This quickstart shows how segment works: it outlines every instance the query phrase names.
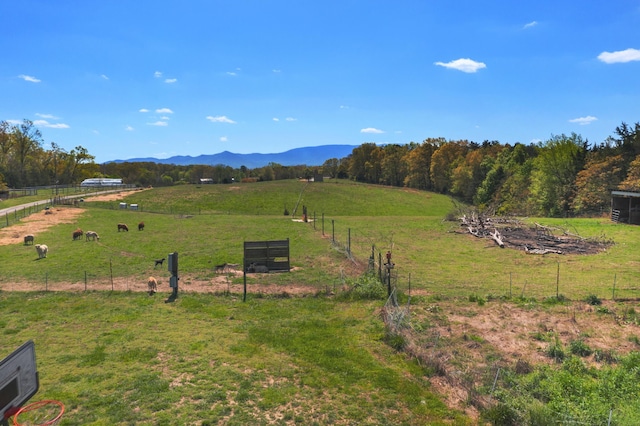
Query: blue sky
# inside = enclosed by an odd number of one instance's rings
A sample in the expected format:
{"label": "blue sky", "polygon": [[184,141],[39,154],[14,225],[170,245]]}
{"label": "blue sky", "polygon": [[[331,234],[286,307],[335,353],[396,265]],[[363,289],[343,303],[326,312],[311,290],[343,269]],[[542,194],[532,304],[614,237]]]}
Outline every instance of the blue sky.
{"label": "blue sky", "polygon": [[100,162],[138,157],[213,154],[227,150],[236,153],[276,153],[299,147],[331,144],[398,143],[420,142],[429,137],[507,143],[545,141],[554,135],[576,133],[593,143],[603,142],[623,121],[632,124],[640,121],[640,2],[636,0],[587,1],[561,0],[518,1],[342,0],[338,1],[272,0],[199,0],[167,1],[20,0],[0,2],[0,120],[14,121],[31,120],[42,130],[45,148],[54,142],[68,151],[81,144]]}

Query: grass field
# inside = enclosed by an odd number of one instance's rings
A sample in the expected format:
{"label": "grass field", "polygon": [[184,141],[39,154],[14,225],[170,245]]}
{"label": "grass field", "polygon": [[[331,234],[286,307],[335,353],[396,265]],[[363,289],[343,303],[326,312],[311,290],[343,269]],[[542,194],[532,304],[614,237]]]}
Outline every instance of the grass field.
{"label": "grass field", "polygon": [[[606,238],[616,242],[608,251],[595,255],[528,255],[521,251],[500,249],[493,242],[465,235],[458,223],[444,221],[445,215],[455,207],[448,197],[430,193],[364,185],[343,181],[310,184],[296,181],[278,181],[251,184],[182,186],[139,191],[127,197],[127,202],[139,204],[141,211],[120,210],[117,201],[86,203],[87,211],[77,222],[53,228],[38,236],[38,241],[49,244],[50,254],[46,261],[35,261],[35,252],[31,247],[0,246],[0,256],[4,259],[0,287],[25,280],[55,286],[55,282],[84,282],[112,276],[142,283],[154,270],[153,261],[175,251],[179,253],[181,274],[206,280],[214,274],[213,267],[224,262],[241,264],[243,241],[290,238],[291,261],[296,270],[289,274],[272,274],[268,281],[283,285],[301,284],[322,289],[340,282],[341,270],[345,269],[344,254],[332,248],[349,245],[360,265],[365,265],[375,245],[376,253],[392,251],[398,287],[406,292],[410,289],[448,296],[466,296],[472,294],[516,295],[542,297],[560,294],[577,300],[591,294],[606,298],[638,298],[639,265],[636,253],[640,252],[640,228],[612,223],[607,219],[534,219],[543,224],[564,228],[585,238]],[[70,239],[71,233],[77,226],[99,232],[101,241],[92,245]],[[303,205],[314,222],[304,223],[292,221],[301,217]],[[128,223],[132,232],[119,234],[115,225],[120,222]],[[148,224],[143,232],[132,230],[140,220]],[[285,205],[290,214],[284,215]]]}
{"label": "grass field", "polygon": [[[355,301],[325,296],[325,290],[343,284],[346,274],[357,274],[367,262],[373,245],[377,252],[392,251],[401,292],[421,294],[412,301],[430,313],[436,299],[487,299],[487,295],[539,297],[561,295],[576,301],[590,294],[610,300],[615,284],[616,298],[637,298],[639,236],[637,227],[612,224],[607,219],[535,220],[540,223],[564,227],[584,237],[606,237],[616,243],[609,251],[592,256],[529,255],[457,232],[459,224],[443,220],[454,206],[447,196],[344,182],[308,183],[293,181],[239,185],[185,186],[138,191],[125,199],[142,207],[140,211],[120,210],[117,202],[88,202],[77,221],[48,229],[35,238],[51,247],[48,259],[37,260],[34,248],[20,244],[0,246],[0,305],[4,314],[0,317],[0,359],[31,338],[35,342],[42,389],[35,399],[56,398],[68,407],[62,425],[148,424],[377,424],[475,424],[470,418],[445,406],[429,387],[430,369],[398,352],[385,342],[385,329],[379,317],[382,301]],[[242,263],[242,241],[290,238],[293,272],[249,277],[249,299],[244,303],[240,294],[189,293],[189,280],[214,278],[213,266],[223,262]],[[50,290],[63,283],[104,280],[112,277],[145,283],[148,275],[169,274],[154,268],[153,260],[179,251],[182,293],[174,303],[165,303],[164,296],[125,291],[105,292],[14,292],[23,282],[45,283]],[[100,242],[72,241],[71,234],[76,227],[98,231]],[[291,297],[285,290],[293,285],[310,287],[305,297]],[[267,283],[283,288],[270,296],[253,290]],[[341,248],[349,242],[360,268],[354,268]],[[315,222],[299,223],[303,204]],[[130,233],[116,232],[119,221],[129,223]],[[137,232],[135,224],[142,220],[146,230]]]}
{"label": "grass field", "polygon": [[64,402],[68,411],[62,423],[67,425],[162,424],[221,424],[236,425],[259,424],[389,424],[468,424],[461,415],[449,410],[430,392],[420,368],[395,352],[382,341],[383,327],[377,317],[378,303],[347,303],[312,297],[287,299],[261,298],[242,303],[239,298],[208,295],[183,295],[174,303],[167,304],[161,299],[130,293],[0,293],[0,302],[6,314],[0,320],[3,357],[26,340],[34,339],[41,384],[37,399],[54,398]]}

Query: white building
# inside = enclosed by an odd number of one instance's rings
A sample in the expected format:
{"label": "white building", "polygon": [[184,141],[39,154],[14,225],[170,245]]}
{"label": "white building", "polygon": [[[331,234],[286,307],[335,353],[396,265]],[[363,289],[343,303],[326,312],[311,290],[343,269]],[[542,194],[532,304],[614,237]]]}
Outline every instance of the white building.
{"label": "white building", "polygon": [[100,187],[107,186],[105,187],[114,186],[118,186],[123,185],[122,178],[90,178],[82,181],[81,184],[82,187]]}

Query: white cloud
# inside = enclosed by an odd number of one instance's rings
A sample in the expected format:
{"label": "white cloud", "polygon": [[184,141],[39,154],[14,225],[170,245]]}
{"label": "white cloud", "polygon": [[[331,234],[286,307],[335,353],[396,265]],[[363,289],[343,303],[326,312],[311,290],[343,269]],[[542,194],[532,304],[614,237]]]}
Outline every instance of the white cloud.
{"label": "white cloud", "polygon": [[149,123],[145,123],[148,125],[155,126],[164,127],[168,126],[168,123],[165,121],[155,121],[157,122]]}
{"label": "white cloud", "polygon": [[380,134],[384,133],[385,132],[379,129],[373,128],[369,127],[371,128],[364,128],[360,130],[361,133]]}
{"label": "white cloud", "polygon": [[159,114],[173,114],[173,111],[171,109],[167,108],[160,108],[155,110],[155,112]]}
{"label": "white cloud", "polygon": [[162,72],[158,71],[154,72],[154,77],[157,78],[161,78],[162,76]]}
{"label": "white cloud", "polygon": [[227,142],[228,140],[229,139],[225,136],[223,136],[219,138],[220,142]]}
{"label": "white cloud", "polygon": [[69,125],[62,123],[49,123],[48,121],[44,120],[36,120],[32,122],[35,126],[48,128],[59,129],[66,129],[70,127]]}
{"label": "white cloud", "polygon": [[349,109],[349,106],[344,105],[340,105],[339,108],[342,109]]}
{"label": "white cloud", "polygon": [[286,118],[285,119],[285,120],[290,122],[297,121],[297,119],[292,117],[288,117]]}
{"label": "white cloud", "polygon": [[132,126],[128,125],[125,128],[126,131],[134,131],[134,128]]}
{"label": "white cloud", "polygon": [[6,122],[12,125],[18,125],[22,123],[22,120],[13,119],[10,119],[6,120]]}
{"label": "white cloud", "polygon": [[474,73],[481,69],[486,68],[486,64],[472,60],[468,58],[462,58],[447,63],[439,62],[435,62],[435,65],[457,70],[467,73]]}
{"label": "white cloud", "polygon": [[523,29],[526,29],[534,27],[538,25],[538,22],[534,20],[534,21],[528,23],[523,26]]}
{"label": "white cloud", "polygon": [[17,77],[20,78],[28,82],[38,83],[42,81],[41,80],[36,78],[36,77],[21,74]]}
{"label": "white cloud", "polygon": [[46,114],[36,113],[35,115],[41,118],[46,119],[51,119],[56,120],[59,118],[50,114]]}
{"label": "white cloud", "polygon": [[226,123],[235,124],[236,122],[232,120],[225,116],[207,116],[206,119],[212,122],[217,123]]}
{"label": "white cloud", "polygon": [[569,122],[574,123],[576,123],[582,125],[587,125],[597,120],[597,118],[593,116],[587,116],[585,117],[581,117],[569,120]]}
{"label": "white cloud", "polygon": [[160,120],[164,120],[166,121],[170,120],[170,117],[166,116],[162,116],[161,118],[160,116]]}
{"label": "white cloud", "polygon": [[231,76],[235,76],[238,74],[235,72],[226,72],[227,75]]}
{"label": "white cloud", "polygon": [[166,78],[164,82],[170,84],[177,82],[177,79],[175,78],[168,78],[167,80]]}
{"label": "white cloud", "polygon": [[280,119],[276,117],[275,116],[272,120],[276,122],[279,122],[280,120]]}
{"label": "white cloud", "polygon": [[103,78],[105,80],[109,80],[109,77],[104,74],[101,74],[101,78]]}
{"label": "white cloud", "polygon": [[149,110],[145,108],[141,108],[139,111],[139,112],[144,113],[150,112],[149,111]]}
{"label": "white cloud", "polygon": [[272,72],[275,73],[281,73],[281,70],[279,69],[273,69]]}
{"label": "white cloud", "polygon": [[598,59],[603,62],[608,64],[617,63],[624,63],[634,61],[640,61],[640,50],[630,48],[622,51],[610,52],[602,52],[599,56],[598,54]]}

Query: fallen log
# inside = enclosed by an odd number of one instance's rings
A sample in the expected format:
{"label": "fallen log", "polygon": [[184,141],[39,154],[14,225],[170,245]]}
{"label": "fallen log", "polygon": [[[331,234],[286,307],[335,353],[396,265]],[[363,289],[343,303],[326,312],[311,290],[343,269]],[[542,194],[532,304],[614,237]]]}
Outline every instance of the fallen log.
{"label": "fallen log", "polygon": [[504,248],[504,242],[502,241],[502,237],[498,231],[496,230],[498,229],[494,229],[494,232],[490,234],[489,234],[494,241],[502,248]]}
{"label": "fallen log", "polygon": [[551,253],[556,254],[563,254],[563,252],[559,250],[547,249],[529,249],[525,244],[524,249],[525,247],[525,252],[529,254],[537,254],[542,255]]}

